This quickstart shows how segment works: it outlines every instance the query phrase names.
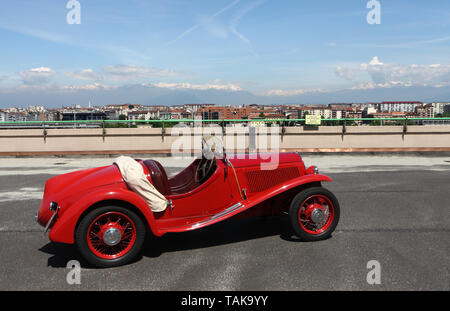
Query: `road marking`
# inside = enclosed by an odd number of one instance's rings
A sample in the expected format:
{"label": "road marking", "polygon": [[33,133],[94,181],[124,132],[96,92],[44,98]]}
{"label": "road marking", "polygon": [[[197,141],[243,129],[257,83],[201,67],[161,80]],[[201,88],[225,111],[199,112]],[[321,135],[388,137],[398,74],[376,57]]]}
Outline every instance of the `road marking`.
{"label": "road marking", "polygon": [[16,201],[37,200],[41,200],[43,196],[43,189],[38,188],[34,188],[24,187],[26,188],[20,188],[18,191],[14,191],[0,192],[0,202]]}
{"label": "road marking", "polygon": [[[54,158],[3,158],[0,162],[0,176],[12,176],[35,175],[59,175],[85,169],[111,165],[113,164],[114,158],[66,158],[63,160],[58,160]],[[177,168],[179,171],[189,165],[193,160],[193,158],[177,160],[177,159],[169,157],[155,157],[151,159],[159,161],[166,169],[171,168]]]}
{"label": "road marking", "polygon": [[[308,154],[303,157],[306,166],[315,165],[320,169],[321,173],[362,172],[387,171],[421,170],[436,171],[446,171],[450,170],[449,158],[441,156],[435,157],[426,157],[406,155],[402,156],[396,155],[314,155]],[[32,157],[28,158],[3,158],[0,162],[0,176],[35,175],[58,175],[84,169],[110,165],[114,162],[114,158],[69,158],[59,159],[52,157],[47,158]],[[186,168],[194,158],[181,159],[177,159],[173,157],[153,157],[153,159],[158,161],[166,168]]]}

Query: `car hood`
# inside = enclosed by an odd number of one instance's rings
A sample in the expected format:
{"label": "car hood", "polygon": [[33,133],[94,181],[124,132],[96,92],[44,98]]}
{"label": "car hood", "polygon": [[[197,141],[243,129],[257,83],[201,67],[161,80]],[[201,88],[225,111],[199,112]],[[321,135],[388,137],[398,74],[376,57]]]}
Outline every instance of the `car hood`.
{"label": "car hood", "polygon": [[247,154],[237,154],[231,155],[228,158],[232,163],[235,168],[246,167],[259,166],[262,164],[266,164],[270,166],[270,164],[274,164],[276,167],[280,164],[293,163],[298,162],[302,162],[301,156],[297,153],[293,152],[294,153],[269,153]]}

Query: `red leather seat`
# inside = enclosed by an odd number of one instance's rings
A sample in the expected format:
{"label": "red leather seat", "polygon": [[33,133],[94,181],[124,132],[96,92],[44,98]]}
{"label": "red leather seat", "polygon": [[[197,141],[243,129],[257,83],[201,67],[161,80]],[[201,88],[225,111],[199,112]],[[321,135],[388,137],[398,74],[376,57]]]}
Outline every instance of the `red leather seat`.
{"label": "red leather seat", "polygon": [[144,164],[148,169],[149,170],[153,186],[163,195],[170,195],[171,193],[170,189],[167,175],[165,170],[161,164],[157,161],[153,160],[147,160],[143,162]]}

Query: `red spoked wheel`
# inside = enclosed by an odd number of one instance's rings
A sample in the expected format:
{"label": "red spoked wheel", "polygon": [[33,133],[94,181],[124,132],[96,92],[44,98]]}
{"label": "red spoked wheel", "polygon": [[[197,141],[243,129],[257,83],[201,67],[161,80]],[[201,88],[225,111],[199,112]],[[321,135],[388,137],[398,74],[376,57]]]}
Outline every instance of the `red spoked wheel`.
{"label": "red spoked wheel", "polygon": [[87,240],[89,247],[94,254],[99,257],[105,259],[115,259],[124,255],[132,249],[136,239],[136,229],[134,224],[130,218],[123,213],[115,212],[107,212],[97,217],[90,225],[87,234]]}
{"label": "red spoked wheel", "polygon": [[142,219],[131,210],[120,206],[108,206],[99,208],[93,210],[80,220],[76,233],[76,243],[82,255],[86,259],[92,264],[99,267],[112,267],[122,265],[134,259],[139,254],[145,239],[146,230]]}
{"label": "red spoked wheel", "polygon": [[312,241],[324,239],[330,236],[335,229],[339,220],[340,210],[338,201],[332,193],[326,189],[321,187],[314,187],[303,190],[295,196],[291,204],[289,214],[291,219],[291,223],[295,234],[303,240]]}
{"label": "red spoked wheel", "polygon": [[318,195],[313,195],[306,199],[301,205],[299,211],[298,220],[300,225],[307,233],[316,235],[322,233],[328,229],[331,225],[334,217],[334,207],[330,199],[323,195],[316,194]]}

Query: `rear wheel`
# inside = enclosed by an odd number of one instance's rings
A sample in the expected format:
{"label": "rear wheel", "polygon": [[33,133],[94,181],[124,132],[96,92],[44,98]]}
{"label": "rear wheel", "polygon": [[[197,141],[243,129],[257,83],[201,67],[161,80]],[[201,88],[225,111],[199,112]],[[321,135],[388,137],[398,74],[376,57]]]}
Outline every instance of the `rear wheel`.
{"label": "rear wheel", "polygon": [[325,239],[329,237],[335,229],[338,223],[340,214],[340,208],[337,198],[327,189],[320,187],[313,187],[304,190],[295,196],[291,203],[289,214],[294,233],[300,238],[305,241],[315,241]]}
{"label": "rear wheel", "polygon": [[90,263],[98,267],[112,267],[125,264],[136,258],[142,248],[146,232],[144,224],[140,217],[130,210],[119,206],[106,206],[94,210],[88,213],[80,222],[76,232],[76,243],[83,257]]}

